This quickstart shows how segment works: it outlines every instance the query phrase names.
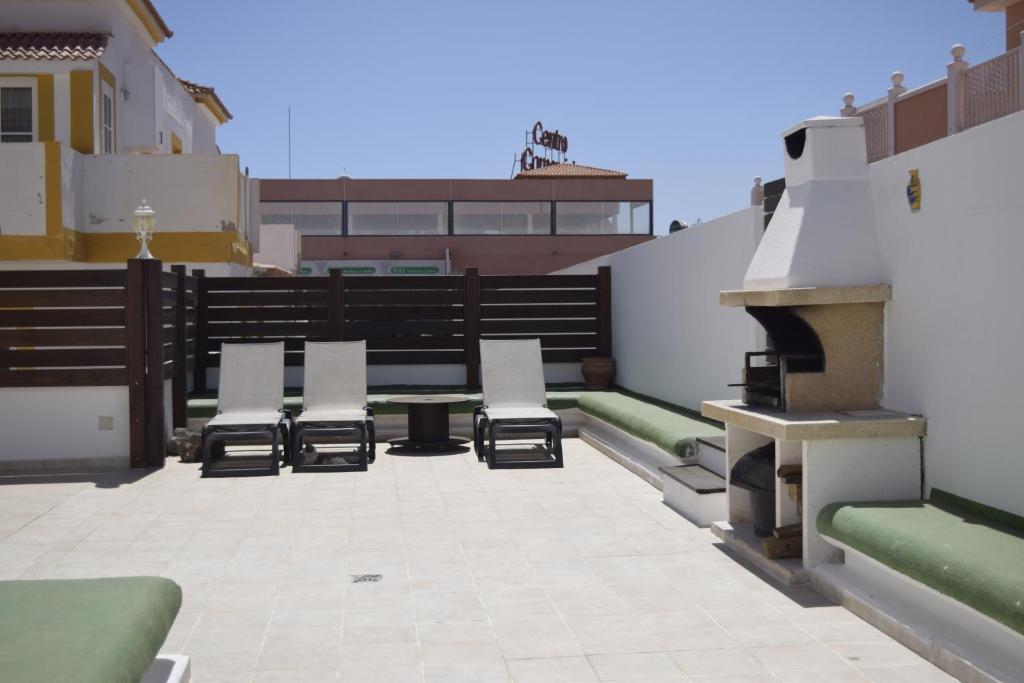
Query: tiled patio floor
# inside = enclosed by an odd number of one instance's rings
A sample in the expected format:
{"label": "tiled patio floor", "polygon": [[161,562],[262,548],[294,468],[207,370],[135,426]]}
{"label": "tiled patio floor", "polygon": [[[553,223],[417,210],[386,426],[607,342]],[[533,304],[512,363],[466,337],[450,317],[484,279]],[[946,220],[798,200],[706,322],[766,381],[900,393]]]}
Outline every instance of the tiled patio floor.
{"label": "tiled patio floor", "polygon": [[[381,455],[368,473],[290,474],[274,477],[199,480],[196,466],[169,461],[165,469],[140,478],[110,474],[86,479],[0,477],[0,579],[159,574],[176,579],[184,589],[184,605],[164,650],[191,655],[195,682],[442,681],[842,681],[912,682],[952,680],[840,607],[832,606],[808,589],[784,590],[732,560],[706,530],[696,528],[661,504],[661,493],[578,440],[567,440],[565,470],[490,471],[470,454],[424,458]],[[351,576],[381,574],[380,582],[353,583]]]}

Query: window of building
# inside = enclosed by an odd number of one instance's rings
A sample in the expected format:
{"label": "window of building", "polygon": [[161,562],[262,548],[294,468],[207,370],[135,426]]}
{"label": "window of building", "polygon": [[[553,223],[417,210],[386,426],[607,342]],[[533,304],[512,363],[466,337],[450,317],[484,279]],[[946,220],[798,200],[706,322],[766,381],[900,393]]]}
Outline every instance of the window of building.
{"label": "window of building", "polygon": [[34,119],[34,88],[29,85],[0,85],[0,143],[33,142],[35,138]]}
{"label": "window of building", "polygon": [[260,218],[261,226],[289,226],[294,228],[297,233],[304,235],[340,235],[342,231],[342,202],[260,202]]}
{"label": "window of building", "polygon": [[550,234],[551,222],[551,209],[550,202],[455,202],[453,208],[454,233],[458,235],[519,234]]}
{"label": "window of building", "polygon": [[104,83],[102,95],[102,138],[103,152],[111,155],[114,151],[114,102],[112,90],[108,84]]}
{"label": "window of building", "polygon": [[566,202],[556,202],[556,231],[560,234],[650,234],[650,202]]}
{"label": "window of building", "polygon": [[348,235],[447,235],[448,215],[448,206],[446,202],[348,202]]}

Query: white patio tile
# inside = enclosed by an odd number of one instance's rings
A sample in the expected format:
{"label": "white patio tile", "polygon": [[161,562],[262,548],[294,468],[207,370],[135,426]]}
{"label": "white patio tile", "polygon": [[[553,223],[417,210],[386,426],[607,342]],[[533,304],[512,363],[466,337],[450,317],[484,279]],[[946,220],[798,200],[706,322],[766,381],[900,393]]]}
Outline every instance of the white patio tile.
{"label": "white patio tile", "polygon": [[[784,589],[722,554],[709,532],[695,527],[663,505],[660,492],[579,441],[567,439],[564,470],[490,471],[468,454],[420,458],[392,457],[381,450],[369,472],[200,480],[196,466],[173,462],[141,479],[128,472],[105,475],[105,489],[91,483],[0,485],[0,578],[110,576],[143,570],[175,579],[184,589],[183,605],[163,651],[190,654],[195,683],[299,681],[585,681],[608,680],[681,681],[879,681],[946,681],[946,675],[806,587]],[[380,574],[379,582],[352,583],[352,575]]]}

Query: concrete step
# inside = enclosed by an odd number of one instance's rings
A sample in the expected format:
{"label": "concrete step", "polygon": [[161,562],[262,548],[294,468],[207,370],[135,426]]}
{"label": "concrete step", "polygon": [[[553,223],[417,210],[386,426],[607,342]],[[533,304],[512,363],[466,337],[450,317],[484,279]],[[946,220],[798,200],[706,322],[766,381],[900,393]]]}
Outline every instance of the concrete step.
{"label": "concrete step", "polygon": [[706,469],[711,471],[724,478],[727,477],[727,466],[725,436],[715,436],[713,437],[700,437],[697,439],[696,454],[699,464]]}
{"label": "concrete step", "polygon": [[726,498],[726,481],[722,476],[700,465],[692,464],[666,467],[661,467],[662,479],[663,502],[668,506],[698,526],[709,526],[712,522],[727,519]]}

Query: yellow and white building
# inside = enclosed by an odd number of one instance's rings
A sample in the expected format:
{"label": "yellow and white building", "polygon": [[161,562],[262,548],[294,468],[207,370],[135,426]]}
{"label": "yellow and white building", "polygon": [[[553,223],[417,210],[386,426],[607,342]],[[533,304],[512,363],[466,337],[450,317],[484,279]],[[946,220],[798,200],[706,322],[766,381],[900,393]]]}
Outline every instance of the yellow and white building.
{"label": "yellow and white building", "polygon": [[187,263],[216,275],[248,273],[258,232],[259,183],[241,172],[237,155],[220,154],[215,133],[232,116],[213,88],[178,78],[153,50],[173,34],[149,0],[0,0],[0,268],[105,267],[123,262],[139,251],[130,218],[144,196],[157,213],[157,229],[150,251],[166,263]]}

